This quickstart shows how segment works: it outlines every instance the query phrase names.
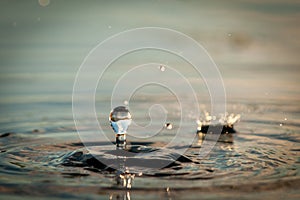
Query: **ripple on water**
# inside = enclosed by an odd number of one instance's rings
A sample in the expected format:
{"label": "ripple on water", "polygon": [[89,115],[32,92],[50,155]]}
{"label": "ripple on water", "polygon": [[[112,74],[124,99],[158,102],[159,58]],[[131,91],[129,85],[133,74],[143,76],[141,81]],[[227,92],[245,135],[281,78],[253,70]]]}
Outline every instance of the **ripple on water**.
{"label": "ripple on water", "polygon": [[[289,189],[299,187],[299,163],[300,158],[299,143],[299,127],[296,122],[287,122],[283,127],[275,126],[279,121],[264,120],[258,119],[252,120],[245,119],[237,127],[238,132],[231,135],[232,143],[218,142],[211,153],[206,157],[201,159],[198,157],[202,142],[200,137],[185,153],[182,157],[169,153],[161,155],[158,159],[168,161],[172,160],[171,164],[162,169],[151,168],[140,173],[138,166],[129,166],[129,170],[135,175],[131,193],[142,196],[145,192],[150,195],[151,191],[164,197],[189,191],[195,195],[199,192],[212,191],[216,194],[223,194],[227,191],[237,190],[249,192],[258,191],[269,191],[280,188]],[[96,192],[101,188],[111,195],[120,194],[122,191],[116,180],[116,171],[113,167],[105,165],[95,158],[85,148],[77,137],[73,126],[63,128],[47,127],[43,128],[44,131],[27,131],[23,134],[10,132],[0,134],[0,190],[8,194],[22,190],[29,195],[38,194],[37,188],[44,188],[45,193],[38,195],[69,195],[73,197],[80,196],[82,192],[92,195],[100,195]],[[134,142],[130,144],[137,147],[146,146],[151,149],[160,148],[164,143],[160,142]],[[107,142],[89,144],[99,146],[107,146]],[[98,155],[110,160],[109,154],[103,154]],[[53,194],[56,187],[60,194]],[[115,156],[111,148],[111,157]],[[151,162],[150,158],[144,158]]]}

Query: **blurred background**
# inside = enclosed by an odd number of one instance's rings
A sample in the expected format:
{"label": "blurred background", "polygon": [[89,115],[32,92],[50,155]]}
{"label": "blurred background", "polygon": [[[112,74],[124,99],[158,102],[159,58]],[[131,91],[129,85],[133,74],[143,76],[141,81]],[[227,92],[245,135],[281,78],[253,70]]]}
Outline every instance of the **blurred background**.
{"label": "blurred background", "polygon": [[72,88],[76,73],[89,51],[99,43],[114,34],[133,28],[150,26],[170,28],[184,33],[193,38],[204,46],[219,68],[224,81],[228,99],[244,98],[295,99],[299,99],[299,91],[298,87],[300,66],[299,54],[300,46],[299,38],[300,32],[300,3],[296,1],[283,1],[278,0],[260,1],[239,1],[235,0],[225,1],[218,0],[208,1],[153,0],[147,1],[88,1],[84,2],[75,0],[66,1],[44,0],[30,0],[26,1],[8,0],[1,0],[0,5],[0,102],[2,106],[7,103],[50,102],[71,101]]}

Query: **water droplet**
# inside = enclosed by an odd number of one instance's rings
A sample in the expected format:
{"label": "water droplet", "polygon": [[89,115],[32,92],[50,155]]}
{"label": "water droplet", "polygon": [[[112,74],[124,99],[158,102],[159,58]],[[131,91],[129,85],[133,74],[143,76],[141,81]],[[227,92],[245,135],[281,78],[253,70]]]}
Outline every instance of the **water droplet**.
{"label": "water droplet", "polygon": [[39,4],[39,5],[44,7],[50,4],[50,0],[38,0]]}
{"label": "water droplet", "polygon": [[284,118],[285,121],[287,121],[287,118]]}
{"label": "water droplet", "polygon": [[166,123],[165,125],[166,129],[171,130],[173,127],[174,126],[170,123]]}
{"label": "water droplet", "polygon": [[165,71],[165,67],[162,65],[159,66],[160,71],[164,72]]}
{"label": "water droplet", "polygon": [[123,104],[127,106],[129,103],[126,99],[123,103]]}
{"label": "water droplet", "polygon": [[109,118],[110,123],[115,133],[120,134],[125,134],[127,131],[128,127],[131,123],[132,120],[131,115],[128,109],[124,106],[118,106],[111,111]]}
{"label": "water droplet", "polygon": [[281,123],[278,125],[283,126],[283,124]]}
{"label": "water droplet", "polygon": [[109,25],[108,28],[111,29],[113,27]]}
{"label": "water droplet", "polygon": [[228,33],[228,36],[231,37],[233,35],[230,33]]}

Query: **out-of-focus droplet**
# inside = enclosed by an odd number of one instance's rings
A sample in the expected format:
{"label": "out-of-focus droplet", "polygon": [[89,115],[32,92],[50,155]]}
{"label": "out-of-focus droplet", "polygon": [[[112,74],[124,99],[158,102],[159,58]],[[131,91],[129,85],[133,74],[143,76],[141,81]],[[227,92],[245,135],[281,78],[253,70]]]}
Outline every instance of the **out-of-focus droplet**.
{"label": "out-of-focus droplet", "polygon": [[159,66],[160,71],[164,72],[165,71],[165,67],[162,65]]}
{"label": "out-of-focus droplet", "polygon": [[108,28],[111,29],[113,27],[109,25]]}
{"label": "out-of-focus droplet", "polygon": [[173,127],[174,126],[170,123],[166,123],[165,126],[166,129],[171,130]]}
{"label": "out-of-focus droplet", "polygon": [[285,121],[287,121],[287,118],[284,118]]}
{"label": "out-of-focus droplet", "polygon": [[281,123],[278,125],[283,126],[283,124]]}
{"label": "out-of-focus droplet", "polygon": [[127,106],[129,103],[126,99],[123,103],[123,104]]}
{"label": "out-of-focus droplet", "polygon": [[50,0],[38,0],[39,4],[39,5],[44,7],[49,5],[50,4]]}

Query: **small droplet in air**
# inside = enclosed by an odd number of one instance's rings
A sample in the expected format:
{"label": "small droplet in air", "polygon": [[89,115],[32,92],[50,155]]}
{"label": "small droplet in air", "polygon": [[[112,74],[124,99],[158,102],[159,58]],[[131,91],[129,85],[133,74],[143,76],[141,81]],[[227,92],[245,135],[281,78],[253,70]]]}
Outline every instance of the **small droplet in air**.
{"label": "small droplet in air", "polygon": [[108,28],[111,29],[113,27],[109,25]]}
{"label": "small droplet in air", "polygon": [[171,123],[166,123],[165,126],[166,129],[171,130],[173,127]]}
{"label": "small droplet in air", "polygon": [[231,37],[233,35],[230,33],[228,33],[228,36]]}
{"label": "small droplet in air", "polygon": [[165,71],[165,67],[162,65],[159,66],[160,71],[164,72]]}
{"label": "small droplet in air", "polygon": [[131,123],[132,120],[131,115],[128,109],[124,106],[118,106],[112,110],[110,114],[109,119],[111,126],[116,134],[126,134],[128,127]]}
{"label": "small droplet in air", "polygon": [[123,104],[127,106],[129,103],[126,99],[123,103]]}
{"label": "small droplet in air", "polygon": [[287,118],[284,118],[285,121],[287,121]]}
{"label": "small droplet in air", "polygon": [[50,4],[50,0],[38,0],[40,6],[46,7],[46,6]]}
{"label": "small droplet in air", "polygon": [[283,124],[281,123],[278,125],[283,126]]}

